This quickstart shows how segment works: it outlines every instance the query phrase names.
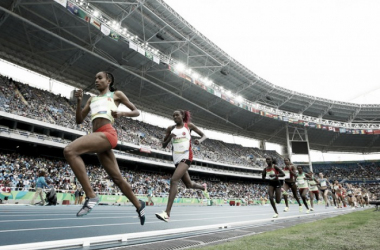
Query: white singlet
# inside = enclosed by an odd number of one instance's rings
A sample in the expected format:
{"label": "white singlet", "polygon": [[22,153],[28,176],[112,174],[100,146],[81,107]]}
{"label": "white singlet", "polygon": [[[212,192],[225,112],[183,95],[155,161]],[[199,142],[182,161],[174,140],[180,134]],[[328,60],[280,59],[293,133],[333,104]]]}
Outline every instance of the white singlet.
{"label": "white singlet", "polygon": [[176,164],[183,160],[188,160],[192,161],[193,157],[193,153],[191,147],[191,138],[190,131],[186,122],[182,128],[178,129],[175,126],[174,128],[171,132],[171,134],[175,134],[176,135],[172,140],[172,144],[173,160],[174,164]]}

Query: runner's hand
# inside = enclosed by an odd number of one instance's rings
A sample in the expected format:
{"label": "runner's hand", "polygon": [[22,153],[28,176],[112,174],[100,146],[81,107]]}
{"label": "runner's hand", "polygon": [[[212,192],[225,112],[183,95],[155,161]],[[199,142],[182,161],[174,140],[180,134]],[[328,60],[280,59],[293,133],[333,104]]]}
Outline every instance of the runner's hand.
{"label": "runner's hand", "polygon": [[115,110],[117,111],[111,110],[111,114],[113,118],[120,118],[122,116],[122,112]]}
{"label": "runner's hand", "polygon": [[83,97],[83,90],[81,89],[77,89],[79,90],[75,90],[75,96],[79,102],[80,101],[81,101]]}

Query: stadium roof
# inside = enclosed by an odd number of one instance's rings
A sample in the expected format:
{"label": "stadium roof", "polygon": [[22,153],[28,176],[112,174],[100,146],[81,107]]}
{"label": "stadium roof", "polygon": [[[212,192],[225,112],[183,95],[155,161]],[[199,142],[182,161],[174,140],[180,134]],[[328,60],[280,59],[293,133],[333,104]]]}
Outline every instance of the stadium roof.
{"label": "stadium roof", "polygon": [[[137,107],[170,118],[174,109],[179,108],[192,110],[196,125],[212,129],[282,144],[286,143],[285,122],[259,115],[232,104],[208,92],[168,69],[168,65],[178,61],[183,62],[194,71],[235,94],[265,107],[312,117],[331,120],[331,124],[335,123],[349,123],[352,127],[363,128],[368,124],[379,124],[380,105],[362,105],[329,100],[306,95],[276,86],[259,77],[232,58],[196,30],[162,0],[133,0],[127,1],[109,0],[67,1],[79,6],[73,14],[57,2],[42,0],[2,0],[0,4],[0,57],[7,60],[53,78],[95,93],[94,84],[94,76],[98,71],[105,70],[112,72],[116,79],[116,87],[124,91]],[[379,135],[353,135],[312,128],[307,128],[311,148],[324,151],[378,152],[380,148]],[[126,35],[105,35],[107,31],[102,31],[85,15],[80,14],[92,10],[102,14],[103,20],[98,17],[99,21],[105,22],[114,20],[128,31],[124,34],[133,35],[134,39],[127,38]],[[131,48],[130,40],[134,45],[144,47],[148,41],[149,47],[159,50],[157,56],[162,60],[159,64]]]}

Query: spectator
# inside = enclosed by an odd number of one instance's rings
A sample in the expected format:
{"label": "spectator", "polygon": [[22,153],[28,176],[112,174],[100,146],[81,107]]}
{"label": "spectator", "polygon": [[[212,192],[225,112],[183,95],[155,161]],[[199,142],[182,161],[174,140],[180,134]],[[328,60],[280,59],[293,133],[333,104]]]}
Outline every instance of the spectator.
{"label": "spectator", "polygon": [[36,204],[34,202],[38,195],[39,195],[43,206],[45,203],[45,201],[43,197],[43,187],[45,187],[47,188],[48,186],[45,180],[45,176],[46,174],[44,170],[41,170],[37,179],[36,184],[36,190],[35,194],[32,199],[31,204],[32,205]]}

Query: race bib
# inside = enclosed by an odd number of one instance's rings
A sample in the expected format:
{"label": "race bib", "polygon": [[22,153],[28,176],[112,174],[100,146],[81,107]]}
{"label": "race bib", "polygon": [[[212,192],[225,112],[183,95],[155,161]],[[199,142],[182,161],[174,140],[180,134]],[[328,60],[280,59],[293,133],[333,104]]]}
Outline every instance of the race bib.
{"label": "race bib", "polygon": [[297,180],[297,184],[301,185],[305,184],[305,181],[303,180]]}
{"label": "race bib", "polygon": [[290,172],[285,170],[284,169],[285,177],[283,178],[287,179],[290,179]]}
{"label": "race bib", "polygon": [[107,99],[101,99],[92,103],[91,103],[90,107],[91,109],[91,113],[92,115],[97,114],[105,114],[107,113],[107,109],[108,105]]}
{"label": "race bib", "polygon": [[189,140],[186,138],[173,138],[172,143],[174,152],[177,153],[181,153],[185,152],[189,150]]}
{"label": "race bib", "polygon": [[319,184],[321,184],[321,187],[326,187],[327,185],[326,181],[323,181]]}
{"label": "race bib", "polygon": [[267,179],[273,180],[274,179],[276,178],[274,177],[270,177],[270,175],[274,175],[276,173],[273,171],[269,171],[271,172],[267,172]]}

